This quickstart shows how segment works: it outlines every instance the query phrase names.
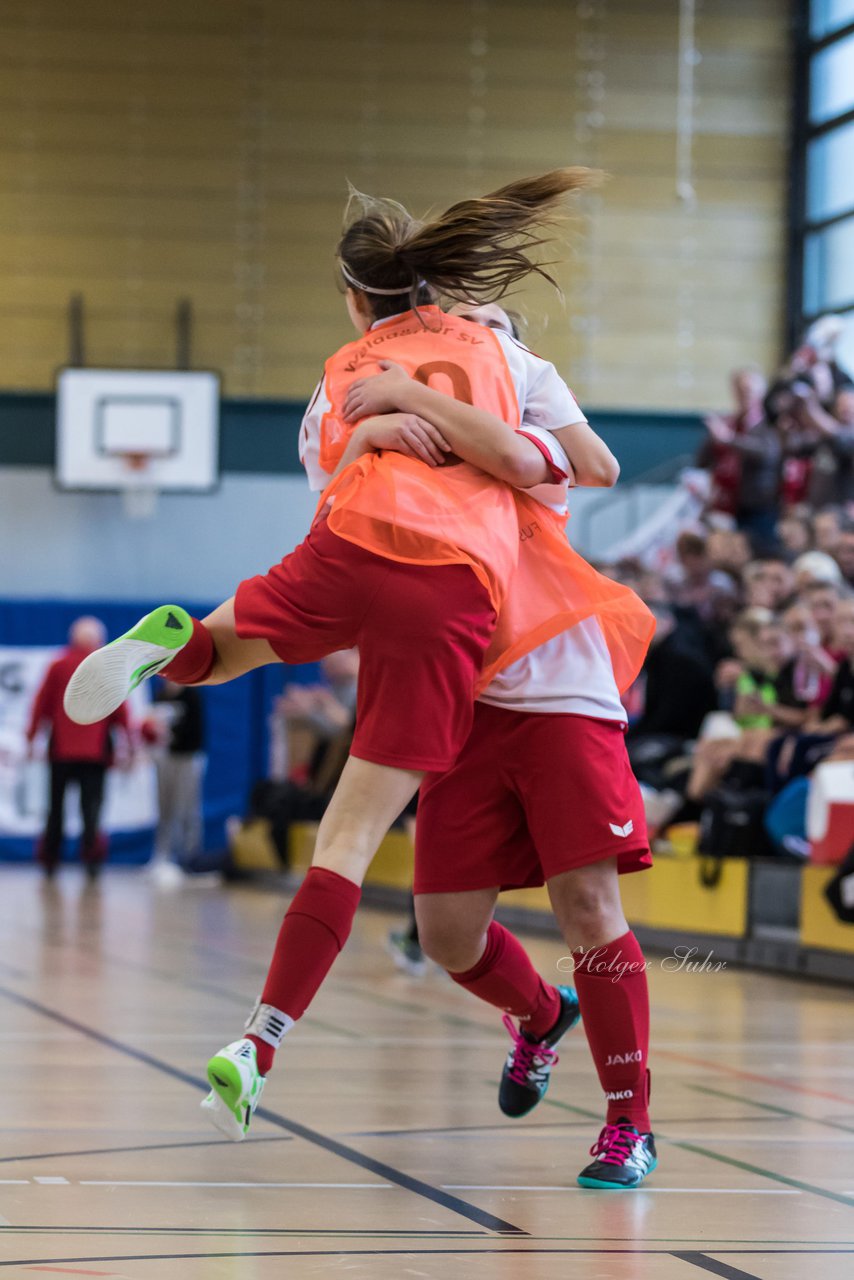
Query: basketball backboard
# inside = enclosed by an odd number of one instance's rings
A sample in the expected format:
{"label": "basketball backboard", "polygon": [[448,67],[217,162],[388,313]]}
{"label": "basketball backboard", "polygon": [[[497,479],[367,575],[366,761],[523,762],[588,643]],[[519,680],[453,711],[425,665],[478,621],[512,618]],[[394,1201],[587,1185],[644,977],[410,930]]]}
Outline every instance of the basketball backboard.
{"label": "basketball backboard", "polygon": [[70,368],[59,373],[57,394],[56,483],[65,490],[124,491],[145,488],[157,491],[210,491],[218,481],[219,379],[211,372],[109,370]]}

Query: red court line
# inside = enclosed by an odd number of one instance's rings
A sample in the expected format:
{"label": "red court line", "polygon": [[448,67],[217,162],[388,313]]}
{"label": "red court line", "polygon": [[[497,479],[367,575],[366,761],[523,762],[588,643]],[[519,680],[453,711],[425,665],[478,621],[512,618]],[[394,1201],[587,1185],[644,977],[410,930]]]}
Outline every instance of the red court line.
{"label": "red court line", "polygon": [[813,1089],[784,1080],[744,1071],[733,1067],[663,1049],[655,1048],[653,1056],[667,1058],[750,1081],[806,1095],[833,1101],[854,1108],[854,1099],[828,1092]]}
{"label": "red court line", "polygon": [[42,1266],[34,1266],[25,1268],[30,1271],[79,1275],[107,1277],[107,1276],[114,1277],[119,1273],[108,1273],[101,1271],[84,1270],[75,1268]]}

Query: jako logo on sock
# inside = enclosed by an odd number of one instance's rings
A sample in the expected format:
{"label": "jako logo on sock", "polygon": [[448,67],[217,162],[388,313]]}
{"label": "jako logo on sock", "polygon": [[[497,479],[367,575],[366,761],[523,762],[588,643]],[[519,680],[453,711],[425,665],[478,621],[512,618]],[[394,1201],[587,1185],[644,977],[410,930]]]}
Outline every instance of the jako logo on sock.
{"label": "jako logo on sock", "polygon": [[612,1102],[632,1099],[634,1095],[633,1090],[623,1090],[625,1091],[607,1092],[606,1095],[606,1100]]}
{"label": "jako logo on sock", "polygon": [[607,1059],[606,1066],[610,1067],[616,1065],[627,1065],[633,1063],[638,1063],[642,1061],[642,1052],[640,1049],[635,1051],[624,1054],[625,1055],[617,1054],[609,1055]]}

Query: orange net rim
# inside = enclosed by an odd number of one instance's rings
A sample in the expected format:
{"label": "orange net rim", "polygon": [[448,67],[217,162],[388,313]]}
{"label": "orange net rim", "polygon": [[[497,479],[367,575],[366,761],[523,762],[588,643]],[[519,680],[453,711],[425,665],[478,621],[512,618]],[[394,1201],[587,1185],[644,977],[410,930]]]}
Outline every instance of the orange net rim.
{"label": "orange net rim", "polygon": [[149,451],[135,450],[117,452],[111,455],[123,463],[127,470],[135,472],[143,472],[147,470],[152,462],[172,456],[169,451]]}

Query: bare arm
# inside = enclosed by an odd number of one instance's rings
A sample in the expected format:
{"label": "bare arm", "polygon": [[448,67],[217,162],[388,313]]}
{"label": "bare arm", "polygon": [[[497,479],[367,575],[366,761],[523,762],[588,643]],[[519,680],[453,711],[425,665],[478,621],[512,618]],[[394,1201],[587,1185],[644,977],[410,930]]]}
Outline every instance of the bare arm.
{"label": "bare arm", "polygon": [[332,477],[333,479],[351,463],[364,454],[387,449],[412,457],[433,466],[441,465],[451,447],[440,431],[430,423],[410,413],[392,413],[375,414],[363,419],[354,430]]}
{"label": "bare arm", "polygon": [[383,413],[396,409],[429,421],[439,430],[457,456],[495,477],[515,487],[526,488],[542,483],[551,478],[547,462],[539,448],[500,419],[471,405],[467,405],[410,378],[403,369],[391,362],[382,362],[384,372],[371,378],[358,380],[350,388],[344,404],[344,416],[349,421],[357,420],[367,413]]}
{"label": "bare arm", "polygon": [[586,421],[581,421],[552,432],[564,449],[571,463],[577,484],[586,487],[611,487],[616,484],[620,471],[619,463],[603,441]]}
{"label": "bare arm", "polygon": [[805,725],[809,714],[808,709],[787,706],[782,704],[773,704],[768,709],[775,724],[785,728],[799,729]]}
{"label": "bare arm", "polygon": [[[392,408],[414,413],[436,426],[459,457],[515,487],[528,488],[553,479],[548,464],[540,449],[523,435],[497,417],[410,379],[399,367],[384,362],[385,373],[353,383],[344,405],[345,417],[352,421],[365,413],[380,413]],[[616,460],[587,422],[579,422],[552,432],[569,457],[576,483],[588,486],[609,486],[615,483],[620,471]]]}

